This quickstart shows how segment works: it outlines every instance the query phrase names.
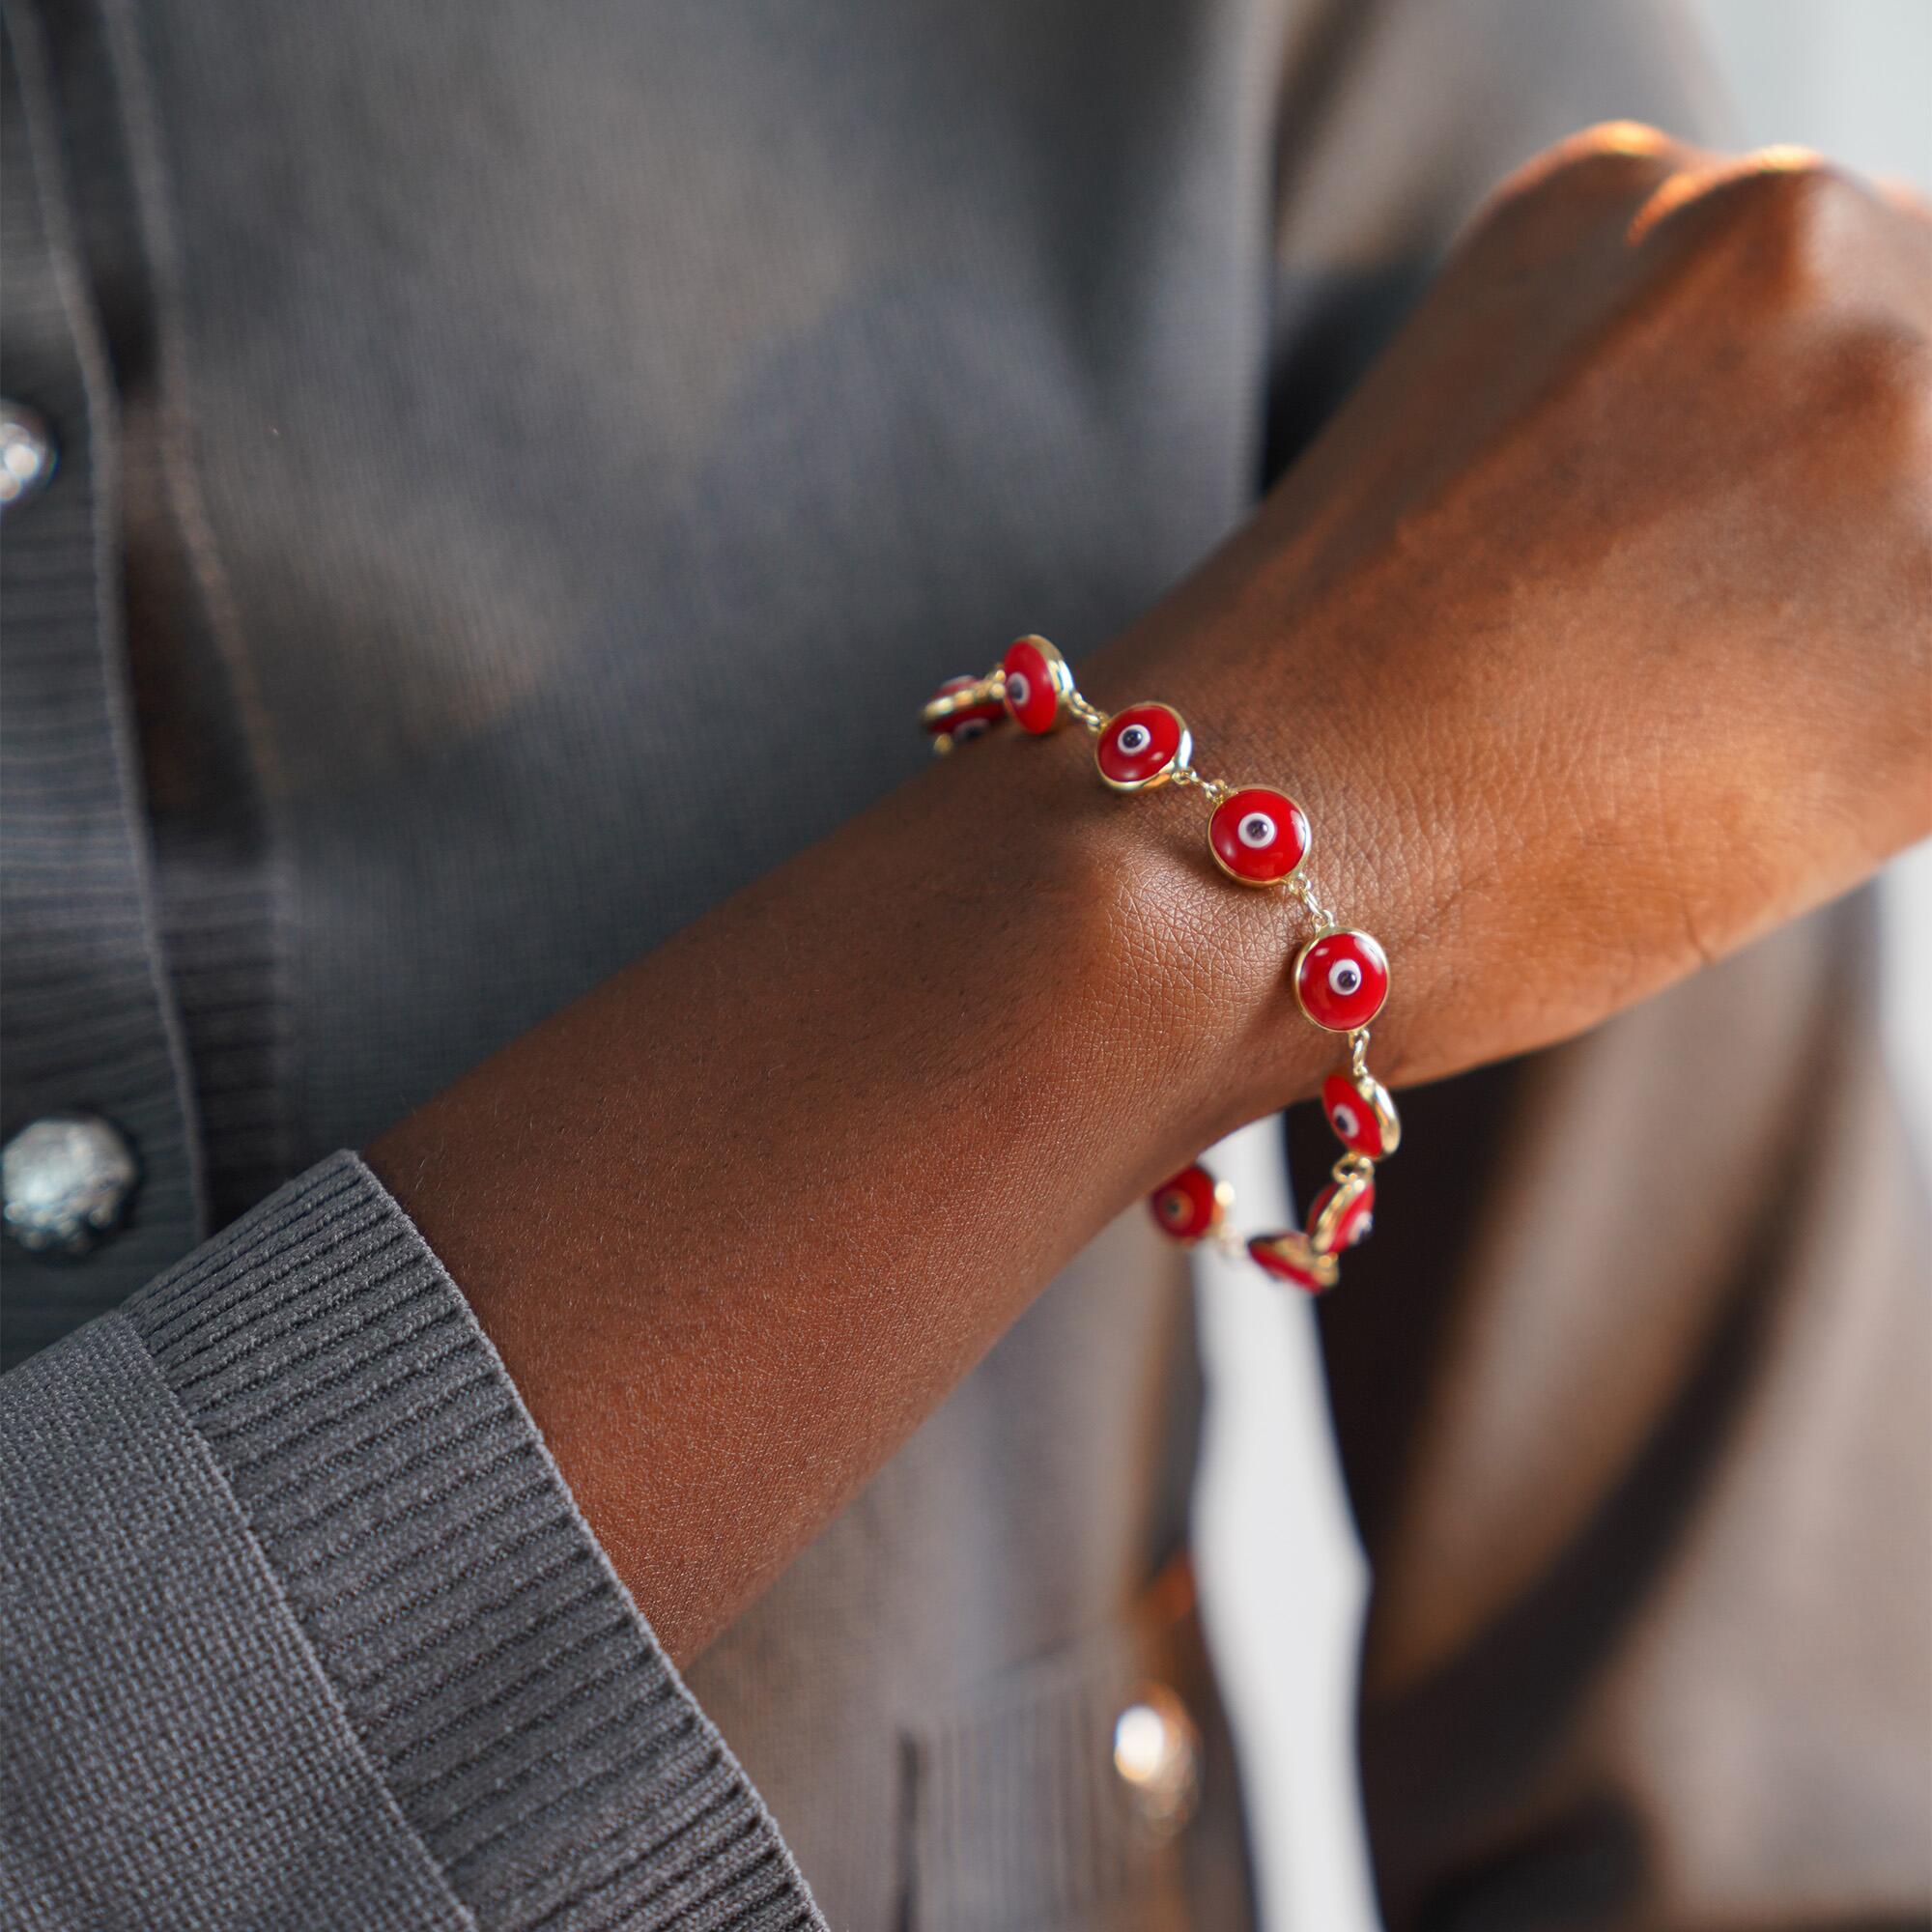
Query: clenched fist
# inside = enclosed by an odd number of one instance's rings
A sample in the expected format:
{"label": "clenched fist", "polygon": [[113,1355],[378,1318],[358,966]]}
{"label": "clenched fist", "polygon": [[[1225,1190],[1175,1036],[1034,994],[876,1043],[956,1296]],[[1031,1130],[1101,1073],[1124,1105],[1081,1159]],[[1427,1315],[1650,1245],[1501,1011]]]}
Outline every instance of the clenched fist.
{"label": "clenched fist", "polygon": [[[1932,250],[1918,219],[1825,169],[1764,157],[1727,168],[1641,132],[1585,136],[1503,192],[1380,367],[1245,529],[1180,589],[1081,668],[1082,687],[1110,709],[1153,696],[1183,710],[1216,777],[1284,786],[1309,810],[1321,895],[1388,945],[1394,990],[1375,1028],[1377,1068],[1420,1078],[1573,1032],[1860,877],[1928,824],[1925,681],[1932,537],[1927,349]],[[1308,921],[1285,893],[1234,887],[1207,852],[1198,793],[1122,804],[1060,746],[995,732],[749,888],[471,1073],[384,1139],[371,1157],[463,1284],[615,1563],[675,1656],[692,1656],[867,1475],[1083,1241],[1219,1133],[1318,1085],[1338,1046],[1300,1018],[1286,970]]]}
{"label": "clenched fist", "polygon": [[[1857,882],[1932,824],[1932,230],[1922,213],[1809,156],[1781,150],[1727,161],[1622,124],[1586,132],[1538,159],[1497,192],[1402,336],[1251,525],[1082,680],[1110,698],[1175,694],[1231,778],[1281,781],[1308,806],[1321,838],[1310,869],[1345,916],[1378,932],[1396,964],[1378,1057],[1405,1078],[1425,1077],[1566,1036]],[[1229,916],[1264,1041],[1293,1028],[1277,981],[1281,936]]]}

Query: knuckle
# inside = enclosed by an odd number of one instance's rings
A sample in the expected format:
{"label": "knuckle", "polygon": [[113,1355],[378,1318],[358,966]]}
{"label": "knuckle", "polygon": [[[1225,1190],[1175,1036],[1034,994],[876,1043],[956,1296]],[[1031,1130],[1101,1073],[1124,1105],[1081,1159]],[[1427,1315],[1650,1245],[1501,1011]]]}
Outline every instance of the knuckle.
{"label": "knuckle", "polygon": [[1632,120],[1613,120],[1591,124],[1546,149],[1544,157],[1553,172],[1576,176],[1634,163],[1673,164],[1683,151],[1680,144],[1656,126]]}
{"label": "knuckle", "polygon": [[1860,176],[1806,151],[1768,150],[1702,176],[1669,183],[1654,199],[1655,218],[1641,221],[1646,241],[1668,251],[1689,243],[1698,256],[1725,263],[1724,278],[1740,301],[1763,320],[1799,313],[1845,312],[1852,297],[1893,309],[1889,285],[1894,282],[1903,220]]}
{"label": "knuckle", "polygon": [[1678,146],[1663,130],[1645,122],[1595,122],[1547,148],[1538,158],[1548,177],[1575,182],[1598,174],[1672,160]]}
{"label": "knuckle", "polygon": [[1585,198],[1604,192],[1624,192],[1661,178],[1676,165],[1682,151],[1674,141],[1658,128],[1634,121],[1611,121],[1588,126],[1535,155],[1505,179],[1496,196],[1500,205],[1520,205],[1536,200]]}
{"label": "knuckle", "polygon": [[1814,156],[1769,151],[1748,160],[1705,191],[1703,198],[1714,216],[1793,270],[1818,267],[1876,213],[1879,205],[1865,185],[1844,168]]}

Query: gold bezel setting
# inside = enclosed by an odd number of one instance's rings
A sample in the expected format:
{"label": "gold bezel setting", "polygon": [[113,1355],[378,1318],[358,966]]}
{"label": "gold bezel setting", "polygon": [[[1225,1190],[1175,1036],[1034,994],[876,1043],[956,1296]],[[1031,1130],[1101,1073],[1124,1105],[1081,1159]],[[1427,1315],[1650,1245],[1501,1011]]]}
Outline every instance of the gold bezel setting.
{"label": "gold bezel setting", "polygon": [[1275,787],[1257,784],[1245,784],[1229,788],[1226,804],[1244,792],[1267,791],[1285,800],[1301,818],[1304,834],[1301,853],[1289,870],[1272,879],[1251,878],[1234,869],[1223,857],[1213,838],[1214,815],[1220,809],[1219,805],[1210,812],[1207,835],[1208,847],[1214,863],[1226,877],[1251,890],[1271,892],[1298,881],[1313,846],[1313,829],[1300,806]]}
{"label": "gold bezel setting", "polygon": [[[1016,638],[984,678],[948,680],[958,687],[929,700],[921,716],[940,751],[951,750],[949,724],[955,717],[963,740],[975,710],[996,702],[1027,735],[1044,736],[1074,719],[1093,736],[1095,772],[1109,790],[1123,796],[1171,786],[1200,792],[1208,803],[1208,841],[1218,871],[1238,884],[1257,888],[1286,886],[1314,929],[1294,952],[1290,973],[1297,1006],[1309,1025],[1349,1039],[1348,1070],[1331,1075],[1323,1095],[1334,1090],[1338,1109],[1345,1091],[1364,1113],[1354,1138],[1364,1139],[1372,1117],[1378,1141],[1373,1154],[1344,1139],[1346,1154],[1332,1169],[1333,1182],[1302,1230],[1252,1236],[1241,1244],[1263,1271],[1316,1293],[1333,1286],[1339,1276],[1338,1238],[1347,1231],[1358,1239],[1369,1231],[1377,1164],[1400,1147],[1401,1125],[1392,1098],[1367,1070],[1370,1028],[1387,1001],[1390,978],[1386,952],[1375,935],[1338,921],[1305,875],[1314,837],[1307,814],[1290,793],[1265,783],[1237,786],[1195,768],[1193,733],[1176,707],[1150,698],[1108,715],[1078,690],[1067,663],[1050,641],[1036,633]],[[1189,1234],[1171,1225],[1159,1208],[1168,1182],[1148,1199],[1164,1236],[1189,1247],[1209,1240],[1232,1251],[1238,1237],[1225,1231],[1234,1207],[1233,1189],[1197,1161],[1184,1170],[1191,1208],[1205,1211],[1204,1226]],[[1265,798],[1267,817],[1276,818],[1276,801],[1291,812],[1301,842],[1293,864],[1276,877],[1258,876],[1237,867],[1243,851],[1254,853],[1263,865],[1278,863],[1282,832],[1257,846],[1239,838],[1241,810],[1261,811]],[[1315,950],[1337,938],[1347,941],[1319,962],[1323,976],[1314,984],[1324,1018],[1303,994]],[[1118,741],[1138,713],[1158,724],[1144,746],[1122,751]],[[1027,687],[1018,708],[1012,684],[1023,675],[1040,680],[1053,693],[1050,714],[1042,691]],[[1346,992],[1331,981],[1346,960],[1357,966],[1357,984]],[[1155,756],[1162,760],[1144,775],[1118,777],[1116,771],[1138,770]],[[1171,727],[1174,743],[1163,756],[1157,747]],[[1199,1189],[1204,1180],[1210,1194],[1204,1206]],[[1008,671],[1016,651],[1022,661]]]}
{"label": "gold bezel setting", "polygon": [[[1309,1279],[1296,1284],[1317,1292],[1333,1287],[1339,1278],[1339,1264],[1334,1254],[1319,1252],[1301,1231],[1291,1231],[1283,1234],[1254,1237],[1248,1244],[1251,1255],[1257,1249],[1265,1250],[1289,1266],[1302,1272]],[[1264,1272],[1274,1273],[1262,1264]],[[1286,1278],[1276,1273],[1275,1279]]]}
{"label": "gold bezel setting", "polygon": [[[1184,720],[1174,707],[1156,700],[1143,700],[1124,707],[1122,711],[1107,718],[1097,736],[1094,753],[1096,772],[1106,785],[1116,793],[1130,794],[1153,790],[1168,782],[1178,771],[1190,765],[1193,747],[1191,733]],[[1106,742],[1105,732],[1126,713],[1158,710],[1173,719],[1179,733],[1177,745],[1172,754],[1156,772],[1144,779],[1122,781],[1111,777],[1099,762]]]}
{"label": "gold bezel setting", "polygon": [[[1191,1247],[1217,1236],[1235,1208],[1236,1194],[1232,1183],[1223,1179],[1216,1179],[1197,1162],[1155,1192],[1151,1199],[1155,1205],[1155,1221],[1161,1232],[1167,1238],[1183,1247]],[[1202,1228],[1191,1234],[1179,1232],[1159,1211],[1157,1204],[1163,1195],[1176,1186],[1185,1174],[1197,1169],[1209,1180],[1211,1205],[1207,1222]]]}
{"label": "gold bezel setting", "polygon": [[923,725],[929,729],[942,725],[961,713],[977,709],[997,701],[994,678],[979,679],[970,686],[955,692],[942,694],[927,701],[922,709],[921,718]]}
{"label": "gold bezel setting", "polygon": [[1379,1135],[1378,1151],[1361,1157],[1379,1161],[1387,1158],[1397,1151],[1401,1142],[1401,1122],[1390,1094],[1375,1077],[1365,1071],[1358,1075],[1350,1070],[1332,1076],[1344,1080],[1375,1120]]}
{"label": "gold bezel setting", "polygon": [[1373,1196],[1374,1184],[1372,1174],[1360,1169],[1345,1171],[1338,1167],[1333,1187],[1319,1212],[1311,1218],[1306,1236],[1316,1252],[1332,1258],[1342,1250],[1340,1232],[1365,1194]]}
{"label": "gold bezel setting", "polygon": [[[1309,937],[1297,952],[1291,972],[1291,980],[1299,1009],[1310,1024],[1324,1032],[1346,1036],[1363,1031],[1378,1016],[1387,999],[1388,961],[1384,951],[1374,935],[1329,921]],[[1336,1026],[1320,1018],[1309,1009],[1302,992],[1302,967],[1308,955],[1322,940],[1347,932],[1372,949],[1384,976],[1384,993],[1375,1010],[1363,1019],[1350,1025]]]}
{"label": "gold bezel setting", "polygon": [[1052,722],[1037,728],[1025,725],[1008,700],[1004,655],[999,677],[1001,702],[1006,704],[1009,718],[1032,736],[1045,736],[1061,728],[1072,715],[1071,702],[1076,688],[1071,668],[1054,644],[1038,634],[1026,634],[1008,647],[1008,655],[1016,644],[1027,644],[1039,654],[1050,688],[1055,693],[1056,708]]}

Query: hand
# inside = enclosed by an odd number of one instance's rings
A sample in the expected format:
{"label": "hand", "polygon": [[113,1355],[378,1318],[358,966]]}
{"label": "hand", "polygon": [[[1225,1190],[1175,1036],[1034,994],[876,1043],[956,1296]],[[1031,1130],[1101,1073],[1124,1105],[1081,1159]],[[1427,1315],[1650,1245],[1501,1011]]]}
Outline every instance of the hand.
{"label": "hand", "polygon": [[[1141,627],[1081,669],[1098,702],[1170,696],[1194,722],[1205,766],[1238,781],[1279,781],[1309,808],[1317,830],[1311,875],[1344,918],[1377,932],[1391,952],[1394,991],[1377,1030],[1378,1064],[1412,1080],[1570,1035],[1851,885],[1932,826],[1932,230],[1922,214],[1811,158],[1779,152],[1726,162],[1627,125],[1580,134],[1525,168],[1495,196],[1404,334],[1252,525]],[[1258,1065],[1278,1091],[1242,1096],[1244,1112],[1307,1080],[1281,965],[1285,934],[1237,904],[1225,915],[1250,950]]]}
{"label": "hand", "polygon": [[[1388,943],[1395,978],[1375,1064],[1418,1078],[1568,1033],[1856,879],[1926,825],[1924,663],[1929,568],[1926,236],[1913,219],[1830,173],[1750,164],[1729,177],[1657,137],[1595,136],[1528,174],[1499,199],[1391,355],[1249,526],[1183,588],[1081,668],[1096,702],[1169,697],[1188,714],[1211,772],[1287,785],[1312,811],[1322,895]],[[676,1658],[688,1659],[865,1479],[1082,1241],[1220,1132],[1317,1085],[1340,1050],[1297,1016],[1284,967],[1305,920],[1284,894],[1236,890],[1207,860],[1198,793],[1123,802],[1091,781],[1083,742],[1021,742],[1007,730],[949,761],[723,905],[432,1100],[370,1151],[475,1306],[616,1567]]]}

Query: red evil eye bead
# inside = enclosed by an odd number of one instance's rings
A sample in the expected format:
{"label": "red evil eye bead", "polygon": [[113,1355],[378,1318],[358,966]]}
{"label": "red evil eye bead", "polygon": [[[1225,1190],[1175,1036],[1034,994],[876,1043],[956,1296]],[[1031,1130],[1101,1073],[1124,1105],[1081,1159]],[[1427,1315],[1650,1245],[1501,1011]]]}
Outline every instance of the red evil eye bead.
{"label": "red evil eye bead", "polygon": [[956,745],[982,734],[1007,715],[1002,702],[984,696],[984,681],[971,676],[958,676],[946,680],[922,709],[922,724],[933,740],[935,752],[944,754]]}
{"label": "red evil eye bead", "polygon": [[1362,1241],[1372,1230],[1375,1196],[1374,1179],[1366,1173],[1352,1173],[1334,1182],[1316,1197],[1309,1213],[1306,1236],[1311,1248],[1319,1255],[1332,1256]]}
{"label": "red evil eye bead", "polygon": [[1250,787],[1234,792],[1216,807],[1209,821],[1208,839],[1214,859],[1224,872],[1242,883],[1263,887],[1279,883],[1294,872],[1308,850],[1310,836],[1308,822],[1301,809],[1285,795],[1267,788]]}
{"label": "red evil eye bead", "polygon": [[1065,721],[1066,699],[1074,688],[1072,673],[1056,648],[1042,637],[1029,635],[1010,644],[1002,662],[1005,710],[1027,731],[1037,735],[1051,732]]}
{"label": "red evil eye bead", "polygon": [[1166,704],[1143,702],[1131,706],[1108,720],[1095,742],[1095,764],[1104,781],[1115,790],[1129,792],[1154,787],[1170,777],[1174,769],[1187,762],[1191,753],[1191,735],[1179,715]]}
{"label": "red evil eye bead", "polygon": [[1380,1084],[1366,1073],[1358,1077],[1342,1071],[1329,1075],[1322,1088],[1321,1105],[1333,1131],[1347,1148],[1371,1159],[1382,1159],[1395,1152],[1400,1142],[1400,1121],[1390,1095]]}
{"label": "red evil eye bead", "polygon": [[1171,1237],[1188,1244],[1197,1241],[1215,1231],[1231,1204],[1232,1190],[1227,1183],[1217,1183],[1206,1168],[1194,1163],[1171,1178],[1150,1197],[1150,1207],[1158,1227]]}
{"label": "red evil eye bead", "polygon": [[1380,1010],[1388,991],[1387,959],[1378,942],[1366,932],[1338,930],[1321,933],[1305,945],[1294,962],[1294,986],[1303,1012],[1315,1025],[1334,1032],[1350,1032],[1368,1025]]}
{"label": "red evil eye bead", "polygon": [[1250,1258],[1266,1273],[1314,1294],[1333,1286],[1340,1271],[1334,1255],[1315,1252],[1305,1236],[1295,1231],[1284,1234],[1252,1236],[1247,1245]]}

